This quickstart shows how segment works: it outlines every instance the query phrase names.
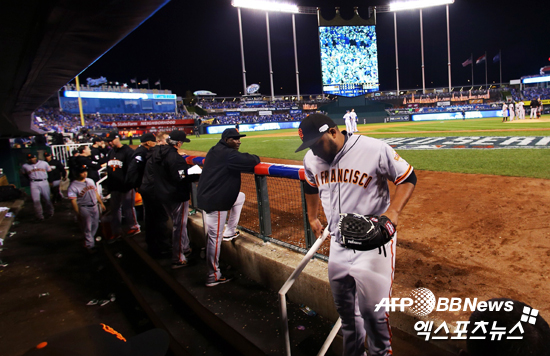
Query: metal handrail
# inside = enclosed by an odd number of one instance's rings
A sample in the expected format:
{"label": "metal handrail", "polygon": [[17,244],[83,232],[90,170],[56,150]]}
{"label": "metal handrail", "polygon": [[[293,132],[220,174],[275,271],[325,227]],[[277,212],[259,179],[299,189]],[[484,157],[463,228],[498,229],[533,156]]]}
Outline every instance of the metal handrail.
{"label": "metal handrail", "polygon": [[[286,295],[287,293],[308,263],[329,235],[328,225],[321,236],[316,241],[292,273],[278,292],[280,305],[282,328],[284,336],[286,355],[291,356],[290,335],[289,336],[288,318]],[[341,325],[341,319],[339,318],[326,340],[318,354],[318,356],[324,355],[332,342]]]}

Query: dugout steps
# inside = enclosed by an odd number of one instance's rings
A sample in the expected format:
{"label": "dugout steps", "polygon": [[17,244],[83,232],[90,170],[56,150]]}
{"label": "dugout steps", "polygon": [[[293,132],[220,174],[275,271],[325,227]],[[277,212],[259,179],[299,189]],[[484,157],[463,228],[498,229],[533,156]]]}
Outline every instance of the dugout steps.
{"label": "dugout steps", "polygon": [[[165,329],[171,334],[171,351],[175,356],[200,354],[219,355],[284,355],[284,339],[280,332],[281,326],[277,292],[304,255],[272,243],[268,243],[247,233],[241,233],[241,237],[230,242],[223,242],[220,263],[224,274],[236,276],[236,280],[211,288],[205,287],[206,263],[200,257],[200,250],[205,244],[201,212],[189,217],[188,230],[194,249],[192,256],[194,262],[188,267],[172,270],[170,258],[155,260],[145,253],[144,233],[104,247],[109,259],[123,282],[127,286],[155,326]],[[293,355],[316,355],[338,317],[334,307],[327,276],[327,265],[325,261],[316,259],[309,263],[288,294],[289,328]],[[465,346],[446,340],[437,344],[419,339],[414,330],[413,326],[417,319],[403,313],[391,313],[394,353],[398,355],[419,356],[445,356],[456,355],[459,349]],[[341,355],[341,337],[337,336],[326,355]],[[315,317],[308,316],[299,308],[302,302],[318,313]]]}
{"label": "dugout steps", "polygon": [[[192,355],[206,353],[216,355],[284,355],[284,344],[279,334],[280,325],[277,294],[271,291],[222,263],[222,269],[229,268],[227,275],[233,274],[236,278],[231,282],[210,288],[205,287],[206,267],[205,261],[199,257],[201,248],[196,248],[191,257],[196,261],[186,268],[171,270],[171,259],[152,260],[145,251],[144,233],[112,245],[105,245],[105,251],[121,278],[157,327],[161,327],[169,331],[172,336],[176,355],[186,355],[180,351],[186,351]],[[317,353],[312,350],[319,350],[332,326],[332,322],[319,316],[311,317],[302,312],[298,304],[289,304],[291,339],[294,355],[312,355]],[[341,355],[340,350],[330,351],[326,355]],[[230,241],[223,245],[231,245]],[[226,248],[222,247],[222,255]]]}

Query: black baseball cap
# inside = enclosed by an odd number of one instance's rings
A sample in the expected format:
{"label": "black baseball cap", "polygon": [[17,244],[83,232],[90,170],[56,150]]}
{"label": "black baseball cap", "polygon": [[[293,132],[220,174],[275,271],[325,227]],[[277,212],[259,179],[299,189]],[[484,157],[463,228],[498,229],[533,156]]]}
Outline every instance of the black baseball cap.
{"label": "black baseball cap", "polygon": [[109,142],[115,140],[116,138],[120,138],[117,131],[111,131],[107,133],[105,137],[105,141]]}
{"label": "black baseball cap", "polygon": [[92,143],[95,144],[95,143],[104,141],[104,139],[100,137],[95,137],[92,139]]}
{"label": "black baseball cap", "polygon": [[224,140],[228,138],[239,138],[244,137],[247,135],[241,134],[240,134],[238,130],[234,128],[227,128],[229,129],[225,129],[222,134],[222,140]]}
{"label": "black baseball cap", "polygon": [[118,332],[109,326],[104,324],[96,324],[68,331],[49,338],[24,354],[24,356],[64,356],[68,355],[89,356],[164,356],[168,350],[170,338],[167,332],[161,329],[153,329],[127,339]]}
{"label": "black baseball cap", "polygon": [[52,155],[48,152],[44,152],[44,157],[49,157]]}
{"label": "black baseball cap", "polygon": [[76,173],[81,173],[88,170],[88,166],[84,164],[82,165],[80,165],[76,167],[75,168]]}
{"label": "black baseball cap", "polygon": [[186,138],[186,136],[185,132],[178,130],[174,130],[170,132],[169,137],[170,140],[178,142],[190,142],[190,140]]}
{"label": "black baseball cap", "polygon": [[295,152],[298,152],[307,148],[308,148],[317,142],[329,129],[337,126],[335,122],[329,117],[325,115],[316,113],[308,116],[302,121],[300,125],[298,130],[300,138],[302,139],[302,143]]}
{"label": "black baseball cap", "polygon": [[37,157],[35,156],[37,155],[35,155],[31,153],[27,154],[27,159],[29,159],[29,160]]}
{"label": "black baseball cap", "polygon": [[144,133],[140,138],[140,142],[144,142],[151,141],[156,142],[156,138],[154,134],[152,133]]}

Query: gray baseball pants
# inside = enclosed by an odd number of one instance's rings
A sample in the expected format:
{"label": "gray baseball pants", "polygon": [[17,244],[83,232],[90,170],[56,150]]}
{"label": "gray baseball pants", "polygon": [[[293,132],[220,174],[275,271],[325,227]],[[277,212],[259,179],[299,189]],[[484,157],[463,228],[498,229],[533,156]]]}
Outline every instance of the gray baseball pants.
{"label": "gray baseball pants", "polygon": [[36,216],[39,220],[44,218],[43,210],[41,202],[41,198],[43,198],[45,203],[45,210],[47,215],[53,215],[54,209],[50,199],[50,188],[49,184],[47,180],[41,181],[30,181],[30,190],[32,198]]}
{"label": "gray baseball pants", "polygon": [[227,227],[224,226],[228,215],[228,211],[213,211],[208,213],[204,213],[205,217],[204,221],[206,228],[207,239],[206,244],[206,253],[207,269],[208,273],[207,278],[207,283],[217,281],[222,275],[219,266],[219,260],[221,248],[221,244],[224,236],[231,236],[235,234],[245,200],[245,194],[240,192],[233,206],[229,211],[229,218],[227,222]]}
{"label": "gray baseball pants", "polygon": [[187,231],[187,225],[189,210],[189,201],[185,202],[171,203],[165,203],[163,204],[168,214],[172,219],[173,228],[172,231],[172,262],[175,263],[187,261],[184,253],[190,251],[190,243]]}
{"label": "gray baseball pants", "polygon": [[365,336],[368,336],[369,355],[374,356],[391,355],[391,341],[392,337],[388,314],[384,308],[375,313],[376,304],[380,303],[383,298],[391,298],[395,264],[396,242],[396,236],[384,246],[387,252],[386,256],[377,249],[366,251],[361,251],[345,248],[333,238],[331,242],[328,269],[329,280],[336,308],[342,320],[342,328],[344,355],[357,356],[365,355],[364,348]]}
{"label": "gray baseball pants", "polygon": [[115,191],[111,192],[111,203],[110,201],[111,208],[112,220],[111,225],[114,236],[120,235],[122,233],[121,222],[123,213],[128,225],[130,225],[132,230],[141,228],[137,221],[134,205],[135,205],[135,191],[132,189],[127,192],[121,192]]}
{"label": "gray baseball pants", "polygon": [[99,224],[99,210],[97,205],[92,206],[79,206],[80,216],[80,221],[81,227],[83,231],[85,239],[85,247],[89,249],[95,247],[95,235],[97,231]]}

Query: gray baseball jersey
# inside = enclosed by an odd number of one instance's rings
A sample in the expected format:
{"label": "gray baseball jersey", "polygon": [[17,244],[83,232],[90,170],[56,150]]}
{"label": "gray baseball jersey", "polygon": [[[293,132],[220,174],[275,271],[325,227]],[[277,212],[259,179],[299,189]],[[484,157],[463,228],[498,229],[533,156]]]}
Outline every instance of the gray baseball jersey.
{"label": "gray baseball jersey", "polygon": [[312,186],[318,188],[323,208],[327,218],[331,235],[341,242],[338,227],[339,213],[354,213],[366,215],[380,215],[386,211],[390,203],[388,180],[392,181],[396,185],[406,180],[414,169],[387,144],[379,140],[363,136],[354,135],[349,137],[341,150],[330,165],[319,157],[315,156],[311,150],[304,156],[304,164],[306,180]]}
{"label": "gray baseball jersey", "polygon": [[381,215],[388,209],[390,202],[388,179],[397,185],[403,182],[411,175],[413,168],[388,145],[379,140],[363,136],[351,135],[346,141],[341,149],[330,164],[313,154],[311,150],[304,157],[305,176],[308,184],[318,189],[331,234],[331,240],[328,270],[330,285],[337,310],[342,320],[342,331],[345,355],[364,355],[364,337],[368,336],[369,355],[391,355],[391,331],[388,313],[381,309],[375,313],[375,305],[385,298],[391,297],[391,293],[395,266],[396,236],[385,245],[383,254],[378,249],[367,251],[358,251],[346,248],[342,245],[338,225],[340,213],[354,213],[366,215]]}
{"label": "gray baseball jersey", "polygon": [[38,160],[36,164],[31,164],[27,163],[23,164],[21,169],[22,173],[27,174],[30,180],[47,180],[48,177],[47,172],[51,172],[51,168],[48,163],[44,161]]}
{"label": "gray baseball jersey", "polygon": [[72,181],[68,189],[68,195],[69,199],[76,199],[79,206],[92,206],[97,204],[96,186],[93,180],[87,177],[84,182],[81,182],[76,180]]}

